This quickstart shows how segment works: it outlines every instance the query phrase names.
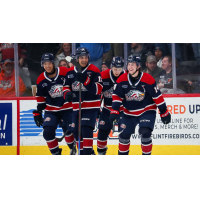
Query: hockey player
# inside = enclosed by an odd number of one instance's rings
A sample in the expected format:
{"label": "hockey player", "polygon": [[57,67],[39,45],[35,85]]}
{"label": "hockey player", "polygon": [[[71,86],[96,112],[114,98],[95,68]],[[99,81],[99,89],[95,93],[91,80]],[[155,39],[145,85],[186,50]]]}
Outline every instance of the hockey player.
{"label": "hockey player", "polygon": [[131,55],[128,59],[128,73],[124,74],[117,79],[117,84],[114,90],[112,98],[113,100],[112,109],[110,117],[111,123],[114,121],[119,119],[119,113],[121,104],[123,104],[124,110],[123,116],[121,122],[119,140],[119,155],[128,155],[129,151],[131,134],[135,133],[135,128],[138,123],[139,125],[139,133],[141,136],[141,146],[143,155],[151,155],[152,147],[152,140],[151,135],[153,130],[156,117],[156,111],[158,106],[160,113],[161,119],[164,124],[168,124],[171,120],[171,116],[167,109],[165,102],[161,93],[159,89],[156,85],[155,79],[150,75],[146,73],[140,72],[141,62],[140,57],[135,56]]}
{"label": "hockey player", "polygon": [[[55,68],[54,62],[54,58],[53,54],[49,53],[45,53],[42,57],[41,61],[41,65],[44,67],[45,71],[38,77],[37,82],[37,92],[36,96],[37,102],[37,110],[34,110],[33,113],[34,119],[37,126],[43,125],[43,136],[46,141],[52,155],[61,155],[62,149],[59,148],[58,142],[55,136],[55,132],[59,123],[63,120],[62,125],[68,126],[62,130],[67,131],[68,131],[65,137],[65,140],[71,150],[70,151],[70,155],[74,155],[76,152],[76,144],[72,133],[71,132],[72,110],[72,104],[64,101],[63,96],[63,92],[67,91],[66,84],[66,76],[68,69],[64,67]],[[42,111],[45,109],[44,122],[42,116]]]}
{"label": "hockey player", "polygon": [[[111,109],[112,109],[112,101],[113,87],[120,75],[124,74],[126,72],[123,70],[124,64],[124,62],[122,57],[113,57],[113,59],[111,65],[112,68],[106,70],[102,72],[101,73],[103,84],[103,89],[102,91],[103,95],[102,99],[104,100],[104,105],[101,113],[100,116],[98,129],[99,129],[97,141],[97,150],[99,155],[105,155],[107,150],[107,142],[108,136],[113,126],[110,122],[109,118]],[[121,105],[120,110],[120,111],[122,111],[122,106]]]}
{"label": "hockey player", "polygon": [[67,103],[72,101],[73,110],[72,123],[72,127],[73,133],[78,142],[78,131],[79,103],[79,84],[81,84],[81,131],[80,154],[83,155],[91,155],[93,152],[93,131],[95,124],[98,112],[101,103],[100,98],[103,86],[102,85],[102,81],[100,71],[97,67],[92,64],[89,64],[89,57],[90,59],[89,53],[87,49],[83,47],[77,49],[76,54],[78,63],[81,65],[82,72],[78,72],[75,66],[71,67],[67,73],[66,79],[67,79],[68,90],[64,93],[64,97]]}

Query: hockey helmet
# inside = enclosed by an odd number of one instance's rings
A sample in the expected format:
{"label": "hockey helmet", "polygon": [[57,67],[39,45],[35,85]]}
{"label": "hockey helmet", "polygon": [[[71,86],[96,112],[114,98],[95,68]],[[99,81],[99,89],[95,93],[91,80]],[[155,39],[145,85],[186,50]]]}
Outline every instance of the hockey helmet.
{"label": "hockey helmet", "polygon": [[76,57],[78,60],[79,56],[88,56],[88,58],[90,58],[89,51],[88,52],[87,48],[83,47],[79,47],[78,49],[77,47],[76,53]]}
{"label": "hockey helmet", "polygon": [[134,63],[134,61],[137,65],[138,67],[141,63],[141,57],[139,56],[130,55],[127,60],[127,64],[130,63]]}
{"label": "hockey helmet", "polygon": [[51,61],[50,62],[54,63],[54,55],[51,53],[46,53],[42,55],[41,61],[41,65],[43,68],[43,63],[47,61]]}
{"label": "hockey helmet", "polygon": [[122,57],[116,56],[117,57],[113,57],[111,65],[111,67],[122,68],[124,67],[124,61]]}

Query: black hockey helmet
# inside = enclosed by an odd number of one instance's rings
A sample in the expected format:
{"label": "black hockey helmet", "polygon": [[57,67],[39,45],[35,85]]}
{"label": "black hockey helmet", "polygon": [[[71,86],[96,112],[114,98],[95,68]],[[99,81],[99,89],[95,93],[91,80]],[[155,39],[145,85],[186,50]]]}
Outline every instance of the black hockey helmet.
{"label": "black hockey helmet", "polygon": [[43,63],[47,61],[51,61],[50,62],[54,63],[54,55],[51,53],[46,53],[42,55],[41,61],[41,65],[43,68]]}
{"label": "black hockey helmet", "polygon": [[77,47],[76,53],[76,57],[78,60],[79,56],[88,56],[88,58],[90,58],[89,51],[88,52],[87,48],[83,47],[79,47],[78,49]]}
{"label": "black hockey helmet", "polygon": [[137,65],[137,66],[141,65],[141,57],[139,56],[130,55],[127,60],[127,64],[130,63],[134,63],[134,61]]}
{"label": "black hockey helmet", "polygon": [[111,65],[111,67],[122,68],[124,67],[124,61],[122,57],[116,56],[117,57],[113,57]]}

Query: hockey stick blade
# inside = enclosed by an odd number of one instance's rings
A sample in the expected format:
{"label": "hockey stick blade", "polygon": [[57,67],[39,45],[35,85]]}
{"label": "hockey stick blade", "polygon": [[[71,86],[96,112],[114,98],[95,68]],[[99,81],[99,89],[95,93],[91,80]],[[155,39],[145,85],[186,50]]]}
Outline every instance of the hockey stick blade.
{"label": "hockey stick blade", "polygon": [[69,62],[73,64],[73,65],[77,67],[78,72],[81,72],[81,65],[74,59],[70,56],[67,56],[65,59]]}
{"label": "hockey stick blade", "polygon": [[66,135],[68,131],[67,130],[61,138],[57,138],[56,136],[56,138],[58,142],[62,142],[62,141]]}

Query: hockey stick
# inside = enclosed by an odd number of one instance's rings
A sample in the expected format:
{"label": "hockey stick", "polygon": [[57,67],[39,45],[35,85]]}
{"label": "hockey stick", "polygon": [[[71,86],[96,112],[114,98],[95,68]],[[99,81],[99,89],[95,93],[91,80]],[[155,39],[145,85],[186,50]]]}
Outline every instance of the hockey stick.
{"label": "hockey stick", "polygon": [[[81,83],[79,83],[79,123],[78,134],[78,138],[79,140],[78,143],[79,141],[78,150],[80,156],[80,151],[81,135]],[[66,59],[67,61],[72,63],[73,65],[77,67],[78,72],[81,72],[81,68],[83,68],[81,66],[76,60],[69,56],[67,56]]]}
{"label": "hockey stick", "polygon": [[62,142],[62,141],[66,135],[68,131],[67,129],[66,133],[65,131],[63,135],[61,138],[57,138],[56,136],[56,138],[58,142]]}

